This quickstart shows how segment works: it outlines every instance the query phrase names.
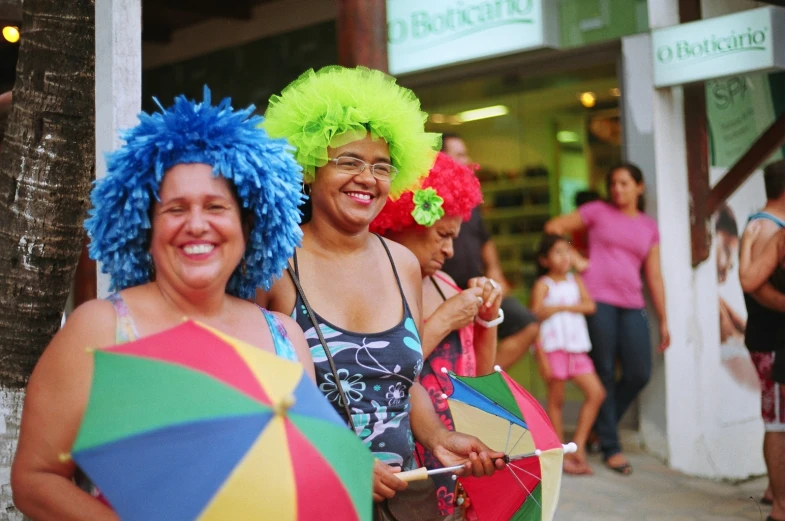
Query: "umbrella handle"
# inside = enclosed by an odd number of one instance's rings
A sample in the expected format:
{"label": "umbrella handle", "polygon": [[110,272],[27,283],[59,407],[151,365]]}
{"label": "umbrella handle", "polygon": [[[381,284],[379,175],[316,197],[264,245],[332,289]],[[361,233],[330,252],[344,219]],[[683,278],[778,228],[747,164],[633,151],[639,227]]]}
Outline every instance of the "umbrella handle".
{"label": "umbrella handle", "polygon": [[399,479],[406,482],[425,480],[429,477],[426,466],[413,470],[396,473],[395,476]]}

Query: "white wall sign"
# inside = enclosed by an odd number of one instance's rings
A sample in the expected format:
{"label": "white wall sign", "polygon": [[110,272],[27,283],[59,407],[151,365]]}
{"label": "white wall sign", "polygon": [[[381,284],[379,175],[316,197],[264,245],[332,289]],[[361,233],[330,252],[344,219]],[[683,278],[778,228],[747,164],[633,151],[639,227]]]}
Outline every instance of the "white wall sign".
{"label": "white wall sign", "polygon": [[513,53],[529,49],[558,46],[558,3],[554,0],[387,0],[389,70],[393,74],[400,74]]}
{"label": "white wall sign", "polygon": [[654,60],[654,82],[656,87],[665,87],[740,74],[785,69],[785,9],[777,7],[766,7],[656,30],[652,34],[652,44]]}

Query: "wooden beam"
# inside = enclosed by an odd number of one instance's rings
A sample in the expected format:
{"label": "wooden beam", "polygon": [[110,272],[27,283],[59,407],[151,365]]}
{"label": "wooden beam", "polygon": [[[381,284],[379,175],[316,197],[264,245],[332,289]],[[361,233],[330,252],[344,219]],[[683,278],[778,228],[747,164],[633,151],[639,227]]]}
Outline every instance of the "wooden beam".
{"label": "wooden beam", "polygon": [[12,22],[21,23],[22,19],[22,0],[0,0],[0,20],[7,22]]}
{"label": "wooden beam", "polygon": [[709,224],[711,214],[707,209],[706,201],[710,190],[709,167],[709,145],[705,87],[703,82],[684,86],[684,109],[689,195],[692,256],[692,265],[696,266],[707,259],[710,251],[711,235]]}
{"label": "wooden beam", "polygon": [[171,27],[165,25],[144,21],[142,31],[142,37],[143,41],[151,43],[167,43],[171,42],[172,33],[173,31]]}
{"label": "wooden beam", "polygon": [[679,13],[680,23],[687,23],[699,20],[702,18],[701,4],[701,0],[679,0]]}
{"label": "wooden beam", "polygon": [[[711,214],[707,212],[706,201],[710,190],[709,167],[709,144],[705,86],[703,82],[684,86],[684,111],[690,214],[692,265],[696,266],[709,258],[711,235],[709,224]],[[688,23],[702,19],[701,0],[679,0],[679,13],[680,23]]]}
{"label": "wooden beam", "polygon": [[707,212],[711,216],[719,207],[725,201],[762,165],[764,161],[785,144],[785,113],[782,113],[775,121],[756,141],[738,161],[734,164],[717,184],[711,189],[706,202]]}
{"label": "wooden beam", "polygon": [[154,0],[159,5],[173,10],[197,14],[206,18],[226,18],[240,20],[249,20],[252,16],[252,9],[249,0],[190,0],[186,1],[180,0]]}
{"label": "wooden beam", "polygon": [[360,65],[388,72],[387,48],[386,0],[338,0],[337,30],[338,34],[338,58],[341,65],[349,67]]}

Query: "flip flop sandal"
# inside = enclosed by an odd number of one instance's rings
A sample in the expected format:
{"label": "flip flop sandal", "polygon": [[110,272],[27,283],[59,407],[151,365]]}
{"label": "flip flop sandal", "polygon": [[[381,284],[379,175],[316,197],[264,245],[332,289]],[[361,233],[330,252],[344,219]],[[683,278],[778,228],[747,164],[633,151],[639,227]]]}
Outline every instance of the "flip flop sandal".
{"label": "flip flop sandal", "polygon": [[766,519],[766,521],[785,521],[785,520],[778,520],[772,517],[773,516],[768,516]]}
{"label": "flip flop sandal", "polygon": [[613,471],[623,475],[628,476],[632,474],[633,470],[632,466],[628,463],[616,466],[612,466],[606,463],[606,467]]}

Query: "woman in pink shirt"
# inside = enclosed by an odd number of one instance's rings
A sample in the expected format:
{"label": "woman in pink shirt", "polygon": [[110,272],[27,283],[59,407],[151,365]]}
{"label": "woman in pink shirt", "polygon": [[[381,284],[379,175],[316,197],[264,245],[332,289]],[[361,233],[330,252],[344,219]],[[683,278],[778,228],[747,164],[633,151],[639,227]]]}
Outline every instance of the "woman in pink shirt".
{"label": "woman in pink shirt", "polygon": [[[606,389],[607,397],[600,410],[594,427],[608,467],[625,475],[632,473],[632,468],[621,450],[618,433],[618,422],[648,381],[651,373],[651,349],[648,320],[643,294],[642,270],[658,318],[660,338],[659,351],[664,351],[670,343],[665,307],[664,288],[661,273],[658,230],[655,221],[644,213],[644,186],[642,172],[633,164],[622,164],[610,170],[606,179],[610,200],[587,203],[574,212],[549,220],[545,227],[545,232],[560,235],[586,230],[590,246],[588,267],[583,274],[584,283],[597,306],[596,314],[587,318],[592,345],[591,356],[598,374]],[[621,376],[617,380],[615,368],[617,358],[621,364]]]}

